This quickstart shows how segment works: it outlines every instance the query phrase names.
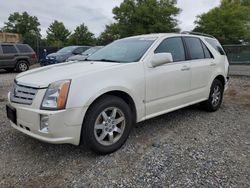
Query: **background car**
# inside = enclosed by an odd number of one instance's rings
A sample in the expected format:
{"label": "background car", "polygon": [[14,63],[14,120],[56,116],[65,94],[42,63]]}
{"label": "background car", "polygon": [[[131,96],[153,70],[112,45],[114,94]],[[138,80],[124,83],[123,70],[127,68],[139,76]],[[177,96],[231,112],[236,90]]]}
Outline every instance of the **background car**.
{"label": "background car", "polygon": [[22,44],[4,43],[0,43],[0,69],[4,69],[7,71],[14,71],[15,69],[19,72],[23,72],[28,70],[30,65],[34,64],[37,62],[37,58],[36,54],[32,48],[27,44]]}
{"label": "background car", "polygon": [[86,59],[86,58],[102,48],[104,47],[102,46],[97,46],[90,48],[82,53],[83,54],[77,55],[75,55],[70,57],[65,61],[72,61],[76,60],[81,61],[82,59],[82,61]]}
{"label": "background car", "polygon": [[61,49],[55,53],[54,53],[47,55],[46,60],[46,65],[54,64],[64,62],[70,57],[74,55],[78,55],[83,53],[85,51],[91,47],[89,46],[69,46]]}

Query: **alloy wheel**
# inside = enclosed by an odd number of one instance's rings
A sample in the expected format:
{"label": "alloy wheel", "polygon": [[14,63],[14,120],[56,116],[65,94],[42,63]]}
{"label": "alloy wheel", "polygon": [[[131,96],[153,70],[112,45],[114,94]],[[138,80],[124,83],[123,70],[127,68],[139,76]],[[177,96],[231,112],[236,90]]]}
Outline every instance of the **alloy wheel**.
{"label": "alloy wheel", "polygon": [[95,122],[94,129],[94,134],[97,141],[102,145],[108,146],[112,145],[118,141],[120,139],[124,132],[126,124],[126,121],[124,113],[118,108],[116,107],[109,107],[102,111],[98,116]]}
{"label": "alloy wheel", "polygon": [[212,95],[212,104],[213,106],[217,106],[220,102],[221,98],[221,90],[219,86],[218,85],[214,87]]}
{"label": "alloy wheel", "polygon": [[19,64],[19,70],[22,72],[26,71],[28,68],[27,64],[22,62],[20,63]]}

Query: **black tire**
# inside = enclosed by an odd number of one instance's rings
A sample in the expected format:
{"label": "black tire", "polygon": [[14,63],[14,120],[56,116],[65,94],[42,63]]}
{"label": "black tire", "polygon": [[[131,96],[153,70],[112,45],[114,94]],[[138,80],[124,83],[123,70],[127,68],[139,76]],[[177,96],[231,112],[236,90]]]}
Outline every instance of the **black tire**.
{"label": "black tire", "polygon": [[[106,95],[99,99],[91,105],[85,116],[84,121],[82,126],[81,137],[81,143],[85,145],[85,146],[93,151],[98,154],[108,154],[113,152],[117,150],[124,144],[128,137],[132,127],[133,122],[131,110],[129,107],[129,105],[120,98],[115,96]],[[96,122],[99,121],[99,117],[102,117],[101,113],[107,110],[107,114],[109,118],[113,115],[108,113],[107,109],[111,109],[116,108],[123,116],[124,121],[121,122],[124,128],[119,129],[124,131],[116,135],[117,139],[115,143],[110,144],[112,145],[106,145],[99,142],[110,142],[110,134],[105,131],[108,125],[107,126],[103,117],[102,123],[98,123],[102,126],[106,126],[99,130],[95,128]],[[101,133],[99,136],[103,133],[107,133],[107,137],[100,141],[98,141],[98,135],[97,130]],[[103,140],[108,138],[108,141]],[[115,140],[115,133],[114,135],[113,134]],[[118,120],[117,118],[113,120]],[[119,126],[119,124],[114,126]]]}
{"label": "black tire", "polygon": [[[210,92],[208,100],[201,103],[201,107],[205,110],[209,112],[213,112],[217,111],[220,107],[223,99],[224,87],[221,81],[217,79],[215,79],[212,84],[211,89],[210,87]],[[218,92],[215,92],[218,90],[216,89],[219,89]],[[214,99],[216,98],[219,97],[218,98],[217,100]],[[217,97],[217,94],[218,93],[218,96]]]}
{"label": "black tire", "polygon": [[8,72],[13,72],[14,70],[14,68],[6,68],[4,69]]}
{"label": "black tire", "polygon": [[29,70],[29,63],[28,62],[24,60],[19,60],[21,61],[18,61],[16,68],[17,71],[20,72],[24,72],[28,70]]}

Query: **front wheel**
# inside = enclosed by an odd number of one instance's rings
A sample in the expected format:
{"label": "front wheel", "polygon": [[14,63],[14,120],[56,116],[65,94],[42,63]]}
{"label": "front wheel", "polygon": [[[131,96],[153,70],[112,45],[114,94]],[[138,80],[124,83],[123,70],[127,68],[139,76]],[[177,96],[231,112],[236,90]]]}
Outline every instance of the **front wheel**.
{"label": "front wheel", "polygon": [[131,111],[127,103],[124,102],[121,98],[114,96],[104,96],[93,104],[88,111],[84,120],[82,131],[81,138],[84,144],[89,148],[95,152],[101,154],[107,154],[115,151],[121,147],[124,144],[128,137],[132,126],[132,116]]}
{"label": "front wheel", "polygon": [[208,100],[201,103],[201,106],[206,110],[210,112],[212,112],[216,111],[220,108],[222,101],[223,97],[224,89],[223,85],[220,80],[216,79],[215,79],[212,84],[211,89],[210,87],[210,92]]}

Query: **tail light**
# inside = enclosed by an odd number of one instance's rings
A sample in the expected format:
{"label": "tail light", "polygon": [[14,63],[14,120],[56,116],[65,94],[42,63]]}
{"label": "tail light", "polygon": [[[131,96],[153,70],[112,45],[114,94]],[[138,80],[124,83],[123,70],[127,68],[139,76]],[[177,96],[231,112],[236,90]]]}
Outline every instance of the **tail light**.
{"label": "tail light", "polygon": [[37,59],[37,57],[36,53],[33,53],[32,56],[33,59]]}

